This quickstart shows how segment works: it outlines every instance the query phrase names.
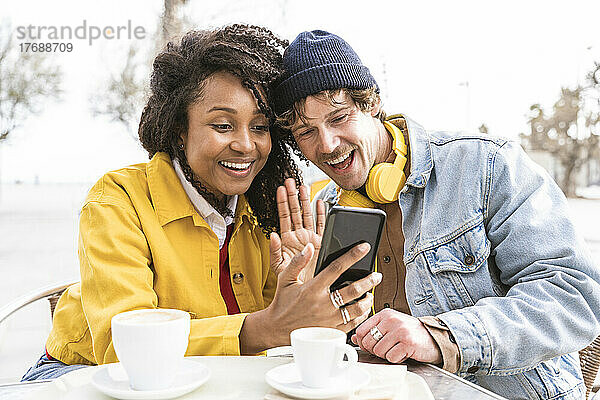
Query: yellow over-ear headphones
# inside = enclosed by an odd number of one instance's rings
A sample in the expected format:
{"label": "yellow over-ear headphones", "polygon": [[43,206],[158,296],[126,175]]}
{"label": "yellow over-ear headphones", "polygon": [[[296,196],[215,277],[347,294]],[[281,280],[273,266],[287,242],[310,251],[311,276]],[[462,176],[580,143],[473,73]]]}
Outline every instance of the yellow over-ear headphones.
{"label": "yellow over-ear headphones", "polygon": [[399,128],[388,121],[384,121],[383,123],[388,133],[392,134],[393,140],[392,148],[397,155],[393,163],[384,162],[377,164],[371,168],[365,186],[369,199],[356,191],[341,190],[338,201],[338,205],[349,206],[374,208],[375,202],[380,204],[390,203],[398,200],[399,193],[406,181],[404,170],[407,160],[407,154],[408,150],[404,140],[404,136]]}

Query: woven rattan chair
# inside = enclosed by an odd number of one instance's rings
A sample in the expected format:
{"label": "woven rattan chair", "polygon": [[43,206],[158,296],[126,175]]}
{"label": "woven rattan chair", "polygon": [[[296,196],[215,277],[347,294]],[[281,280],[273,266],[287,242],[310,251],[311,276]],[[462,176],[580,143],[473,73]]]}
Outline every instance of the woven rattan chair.
{"label": "woven rattan chair", "polygon": [[68,287],[77,282],[78,281],[70,281],[46,286],[20,297],[0,308],[0,325],[11,315],[22,308],[36,301],[43,299],[48,299],[50,306],[50,312],[52,317],[57,302],[60,296]]}
{"label": "woven rattan chair", "polygon": [[589,398],[591,392],[594,387],[593,387],[596,376],[600,368],[600,337],[597,337],[591,344],[579,352],[581,368],[586,388],[586,398]]}

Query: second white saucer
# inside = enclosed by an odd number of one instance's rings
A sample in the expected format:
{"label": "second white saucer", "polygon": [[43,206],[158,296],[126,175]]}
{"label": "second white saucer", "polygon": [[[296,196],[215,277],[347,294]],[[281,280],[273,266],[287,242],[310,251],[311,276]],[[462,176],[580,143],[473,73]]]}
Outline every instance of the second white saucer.
{"label": "second white saucer", "polygon": [[92,377],[91,382],[96,389],[111,397],[124,400],[136,400],[140,399],[159,400],[166,400],[181,396],[194,390],[206,382],[210,377],[210,370],[201,363],[184,359],[182,363],[179,371],[172,386],[166,389],[142,391],[131,389],[127,377],[123,368],[120,363],[106,365],[98,370]]}
{"label": "second white saucer", "polygon": [[310,388],[303,385],[301,379],[299,370],[294,362],[282,365],[268,371],[265,376],[266,382],[275,389],[289,396],[305,399],[328,399],[344,395],[358,390],[367,385],[370,381],[370,374],[366,371],[357,366],[350,367],[347,371],[334,381],[333,385],[323,388]]}

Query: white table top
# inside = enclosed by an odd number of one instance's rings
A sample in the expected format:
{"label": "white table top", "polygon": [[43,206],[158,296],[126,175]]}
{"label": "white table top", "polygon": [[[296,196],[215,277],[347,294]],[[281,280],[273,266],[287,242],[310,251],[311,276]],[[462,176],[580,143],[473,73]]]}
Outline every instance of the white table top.
{"label": "white table top", "polygon": [[[385,361],[369,354],[359,351],[359,366],[371,374],[371,383],[350,399],[360,400],[393,398],[397,400],[407,399],[482,400],[500,400],[504,398],[437,367],[408,360],[405,365],[391,365]],[[190,357],[189,359],[203,363],[211,369],[212,375],[208,382],[193,392],[179,398],[181,399],[254,399],[277,400],[287,398],[266,384],[264,376],[270,369],[293,361],[292,357],[286,357],[284,352],[280,354],[271,352],[274,357],[248,357],[220,356]],[[90,382],[92,376],[101,366],[76,370],[53,381],[29,382],[0,385],[0,400],[49,400],[110,399],[93,388]]]}
{"label": "white table top", "polygon": [[[200,399],[206,400],[219,399],[258,399],[275,400],[288,398],[269,386],[264,379],[265,373],[274,367],[291,362],[292,358],[268,357],[190,357],[195,361],[203,363],[213,372],[208,382],[196,390],[179,398],[183,400]],[[22,384],[9,387],[0,387],[0,398],[8,400],[51,400],[55,399],[66,400],[105,400],[111,398],[96,390],[90,383],[92,375],[103,366],[80,369],[67,374],[53,381],[39,384]],[[395,398],[397,399],[432,400],[433,396],[423,379],[415,374],[406,372],[406,366],[366,364],[360,363],[360,367],[369,372],[371,376],[371,383],[355,395],[344,398],[353,399]]]}

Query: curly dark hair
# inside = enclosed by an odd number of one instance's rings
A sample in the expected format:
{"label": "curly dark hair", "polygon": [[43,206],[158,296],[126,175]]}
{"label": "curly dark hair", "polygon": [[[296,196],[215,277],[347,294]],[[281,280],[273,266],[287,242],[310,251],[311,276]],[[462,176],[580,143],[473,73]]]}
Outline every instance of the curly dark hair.
{"label": "curly dark hair", "polygon": [[158,152],[165,152],[173,159],[178,160],[187,179],[206,200],[222,215],[231,214],[226,207],[226,200],[220,201],[202,185],[193,172],[180,145],[180,135],[188,130],[188,107],[201,98],[206,81],[214,73],[224,71],[239,77],[246,88],[252,92],[261,111],[269,120],[272,148],[264,168],[258,173],[245,195],[255,217],[266,235],[279,229],[276,201],[276,189],[290,176],[300,185],[301,177],[297,166],[292,158],[290,149],[281,138],[281,128],[275,126],[275,116],[269,105],[272,94],[272,84],[282,73],[282,53],[288,42],[277,37],[269,30],[259,26],[235,24],[214,30],[191,31],[185,34],[179,43],[169,42],[154,60],[150,88],[150,96],[142,113],[138,132],[141,143],[151,157]]}

